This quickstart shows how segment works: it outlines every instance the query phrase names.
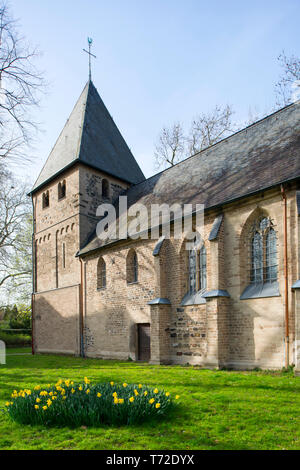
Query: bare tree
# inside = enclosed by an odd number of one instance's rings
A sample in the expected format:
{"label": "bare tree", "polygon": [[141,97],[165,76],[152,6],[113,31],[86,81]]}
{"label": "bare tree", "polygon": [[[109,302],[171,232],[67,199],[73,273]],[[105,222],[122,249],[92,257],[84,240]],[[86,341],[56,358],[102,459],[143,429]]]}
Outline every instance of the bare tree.
{"label": "bare tree", "polygon": [[24,148],[31,142],[32,136],[32,131],[37,129],[37,125],[33,122],[31,114],[32,109],[38,105],[39,97],[45,86],[41,73],[35,67],[34,62],[38,55],[37,50],[30,47],[26,42],[24,38],[19,35],[16,21],[11,16],[8,8],[6,2],[0,2],[0,159],[3,160],[8,158],[24,158]]}
{"label": "bare tree", "polygon": [[216,106],[212,112],[208,113],[203,113],[193,119],[188,140],[188,147],[189,153],[191,156],[212,145],[234,132],[232,121],[233,109],[228,105],[224,106]]}
{"label": "bare tree", "polygon": [[283,70],[283,72],[279,80],[275,85],[276,103],[277,107],[285,106],[289,104],[294,101],[293,95],[296,91],[297,87],[300,87],[300,58],[292,55],[288,57],[284,51],[278,56],[279,63]]}
{"label": "bare tree", "polygon": [[4,289],[8,289],[13,287],[22,286],[30,282],[31,268],[31,208],[29,199],[26,195],[28,188],[18,180],[17,180],[7,171],[3,170],[3,165],[0,168],[0,269],[0,289],[3,293]]}
{"label": "bare tree", "polygon": [[192,120],[190,132],[186,137],[182,125],[178,122],[174,123],[171,127],[164,127],[162,130],[155,148],[155,165],[156,169],[171,166],[188,157],[199,152],[205,148],[217,142],[234,132],[232,121],[233,109],[229,105],[225,106],[216,106],[211,113],[203,113]]}
{"label": "bare tree", "polygon": [[159,135],[158,142],[155,147],[155,151],[154,155],[155,159],[155,169],[163,168],[174,165],[183,159],[186,155],[186,146],[185,148],[186,141],[183,128],[179,122],[175,122],[172,126],[168,127],[164,127]]}

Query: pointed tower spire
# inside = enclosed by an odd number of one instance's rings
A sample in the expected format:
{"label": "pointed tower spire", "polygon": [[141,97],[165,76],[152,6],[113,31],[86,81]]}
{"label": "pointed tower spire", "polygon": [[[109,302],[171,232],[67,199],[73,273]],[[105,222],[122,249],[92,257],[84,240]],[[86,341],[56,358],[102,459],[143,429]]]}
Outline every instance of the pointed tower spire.
{"label": "pointed tower spire", "polygon": [[129,183],[135,184],[143,181],[145,177],[99,95],[93,83],[88,81],[53,148],[33,187],[32,193],[66,169],[77,163],[81,163],[109,174]]}

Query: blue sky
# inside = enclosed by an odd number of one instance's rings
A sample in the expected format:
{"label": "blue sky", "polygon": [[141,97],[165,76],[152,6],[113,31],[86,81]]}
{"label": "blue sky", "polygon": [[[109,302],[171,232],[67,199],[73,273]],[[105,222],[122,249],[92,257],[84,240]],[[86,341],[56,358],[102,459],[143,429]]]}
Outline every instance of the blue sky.
{"label": "blue sky", "polygon": [[283,49],[289,54],[300,56],[299,28],[300,0],[254,0],[250,2],[214,0],[209,1],[191,0],[9,0],[13,15],[19,18],[22,32],[32,44],[37,44],[43,54],[38,61],[39,67],[44,70],[49,87],[35,118],[41,122],[43,131],[39,136],[35,149],[36,159],[25,171],[31,181],[35,179],[83,88],[88,78],[88,59],[82,49],[87,47],[87,35],[93,38],[93,51],[97,58],[93,63],[93,82],[146,176],[153,174],[153,160],[154,144],[162,127],[178,120],[188,127],[191,120],[197,113],[210,111],[216,104],[231,104],[236,112],[235,119],[242,122],[248,118],[249,108],[260,113],[267,114],[274,104],[274,85],[281,71],[276,58]]}

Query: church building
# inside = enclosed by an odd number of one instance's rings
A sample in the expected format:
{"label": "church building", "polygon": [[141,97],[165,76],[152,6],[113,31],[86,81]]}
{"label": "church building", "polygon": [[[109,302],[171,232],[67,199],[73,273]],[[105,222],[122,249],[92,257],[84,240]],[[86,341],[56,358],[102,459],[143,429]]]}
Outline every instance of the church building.
{"label": "church building", "polygon": [[[66,354],[87,357],[124,360],[145,361],[155,364],[190,364],[210,368],[252,369],[257,367],[278,369],[292,364],[300,374],[300,102],[293,103],[177,164],[147,179],[144,175],[100,97],[93,83],[89,79],[31,191],[34,221],[33,246],[33,345],[35,353]],[[185,234],[178,240],[171,225],[171,236],[166,238],[161,226],[157,239],[128,237],[103,240],[97,236],[97,207],[105,202],[118,206],[119,195],[127,196],[128,208],[139,203],[149,208],[154,204],[204,204],[204,225],[201,234],[202,246],[188,246]]]}

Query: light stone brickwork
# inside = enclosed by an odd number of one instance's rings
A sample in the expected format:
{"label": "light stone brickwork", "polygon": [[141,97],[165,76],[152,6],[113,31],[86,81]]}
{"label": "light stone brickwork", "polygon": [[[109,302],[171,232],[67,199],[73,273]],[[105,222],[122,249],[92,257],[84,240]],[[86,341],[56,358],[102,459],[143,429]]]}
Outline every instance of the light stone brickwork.
{"label": "light stone brickwork", "polygon": [[[35,348],[37,352],[49,351],[80,354],[80,314],[83,316],[84,356],[138,360],[138,324],[151,323],[151,363],[196,364],[206,367],[228,367],[240,369],[257,367],[268,368],[280,368],[284,366],[284,232],[283,205],[279,187],[232,203],[206,213],[203,237],[207,255],[207,291],[222,289],[227,291],[230,297],[209,297],[204,304],[184,306],[180,304],[188,289],[188,266],[184,240],[165,240],[157,257],[152,255],[157,240],[135,240],[121,241],[81,257],[83,264],[75,255],[95,228],[97,221],[95,213],[98,205],[104,201],[101,195],[101,180],[107,178],[110,184],[110,200],[114,199],[127,187],[125,183],[79,164],[52,181],[34,195],[36,262],[36,289],[34,307]],[[274,223],[277,237],[279,296],[275,297],[240,300],[241,293],[249,283],[249,230],[255,219],[266,214]],[[290,363],[297,362],[299,370],[300,310],[299,291],[291,292],[291,286],[299,277],[299,218],[297,213],[295,187],[291,185],[287,191],[288,203],[288,259],[290,351]],[[126,277],[126,257],[132,248],[136,251],[138,262],[138,282],[128,284]],[[97,267],[100,256],[104,259],[106,266],[106,288],[97,289]],[[217,238],[212,241],[208,240],[215,218],[222,212],[224,216]],[[66,180],[66,198],[57,200],[57,185],[62,179]],[[42,193],[49,189],[50,207],[42,209]],[[148,305],[156,297],[170,300],[170,305]],[[81,282],[83,295],[81,308],[79,289]],[[63,264],[63,242],[65,246],[65,263]]]}

